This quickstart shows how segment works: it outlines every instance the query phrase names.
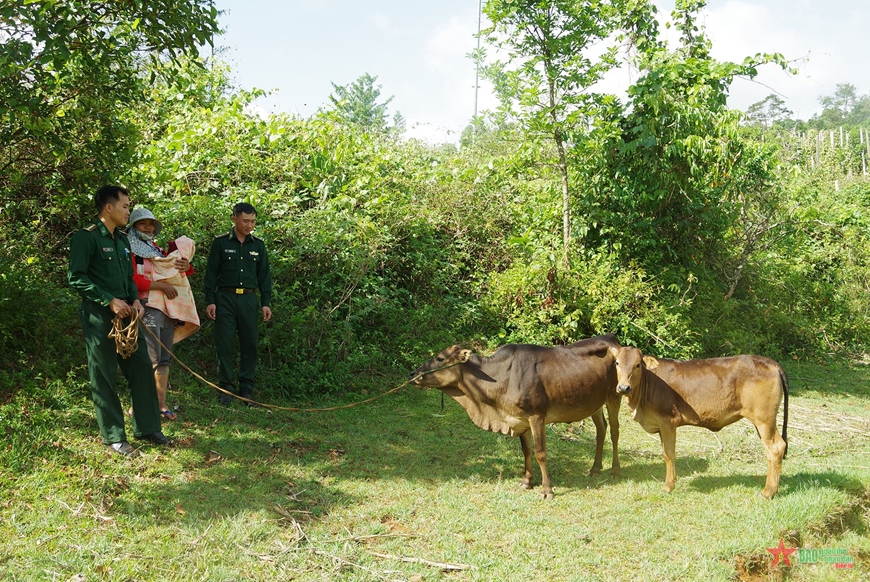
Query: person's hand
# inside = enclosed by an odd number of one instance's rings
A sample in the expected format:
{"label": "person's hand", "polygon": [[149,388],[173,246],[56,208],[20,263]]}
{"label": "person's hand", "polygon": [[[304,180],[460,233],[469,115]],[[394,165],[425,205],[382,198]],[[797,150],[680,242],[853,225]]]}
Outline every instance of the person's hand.
{"label": "person's hand", "polygon": [[188,271],[190,267],[190,263],[188,259],[183,257],[180,257],[175,260],[174,266],[179,272],[184,273]]}
{"label": "person's hand", "polygon": [[216,305],[214,304],[210,304],[208,305],[207,305],[205,310],[206,314],[211,320],[215,320],[216,314]]}
{"label": "person's hand", "polygon": [[113,298],[109,305],[110,310],[116,315],[125,318],[130,316],[132,312],[132,309],[130,305],[124,301],[118,298]]}
{"label": "person's hand", "polygon": [[263,321],[269,321],[272,316],[272,312],[269,306],[262,306]]}
{"label": "person's hand", "polygon": [[176,288],[171,284],[160,281],[156,281],[151,283],[151,289],[155,289],[163,292],[167,300],[172,300],[178,296],[178,292]]}
{"label": "person's hand", "polygon": [[145,312],[144,308],[139,300],[135,300],[132,307],[135,309],[138,314],[138,315],[141,319],[142,315],[143,317]]}

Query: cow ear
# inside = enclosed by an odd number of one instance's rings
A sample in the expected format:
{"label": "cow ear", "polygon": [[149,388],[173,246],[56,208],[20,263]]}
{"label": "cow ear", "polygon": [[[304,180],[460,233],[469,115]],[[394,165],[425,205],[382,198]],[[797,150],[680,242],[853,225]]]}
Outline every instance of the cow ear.
{"label": "cow ear", "polygon": [[610,346],[609,351],[614,358],[617,358],[619,351],[619,349],[614,346]]}
{"label": "cow ear", "polygon": [[467,362],[472,353],[470,349],[464,349],[460,351],[459,358],[460,363],[464,363]]}
{"label": "cow ear", "polygon": [[644,356],[643,359],[646,368],[650,370],[655,370],[659,365],[659,361],[655,357],[651,356]]}

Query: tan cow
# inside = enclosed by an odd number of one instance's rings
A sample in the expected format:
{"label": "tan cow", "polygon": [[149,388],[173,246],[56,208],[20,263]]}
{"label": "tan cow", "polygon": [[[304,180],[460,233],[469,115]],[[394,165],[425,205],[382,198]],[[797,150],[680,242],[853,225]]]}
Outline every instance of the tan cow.
{"label": "tan cow", "polygon": [[547,469],[545,424],[569,423],[591,416],[596,428],[596,454],[590,474],[600,473],[606,425],[601,406],[607,404],[610,421],[613,455],[612,472],[618,473],[618,411],[621,399],[615,391],[616,381],[610,349],[620,347],[614,335],[606,335],[581,341],[567,346],[547,347],[511,344],[501,347],[490,357],[477,356],[457,345],[448,348],[410,374],[420,388],[437,388],[458,402],[477,426],[483,429],[519,437],[524,457],[524,475],[520,485],[531,489],[532,471],[530,434],[534,441],[535,455],[542,473],[542,493],[545,500],[553,497],[551,478]]}
{"label": "tan cow", "polygon": [[[639,349],[632,347],[610,348],[615,360],[618,381],[617,392],[626,396],[626,403],[634,418],[648,433],[659,433],[666,465],[665,492],[673,491],[676,482],[675,453],[676,428],[685,425],[699,426],[716,431],[745,417],[754,424],[766,450],[768,462],[768,475],[762,495],[770,499],[777,493],[783,459],[787,451],[788,387],[785,373],[777,362],[764,357],[747,355],[699,360],[681,361],[644,356]],[[784,406],[782,437],[777,431],[777,414],[784,397]]]}

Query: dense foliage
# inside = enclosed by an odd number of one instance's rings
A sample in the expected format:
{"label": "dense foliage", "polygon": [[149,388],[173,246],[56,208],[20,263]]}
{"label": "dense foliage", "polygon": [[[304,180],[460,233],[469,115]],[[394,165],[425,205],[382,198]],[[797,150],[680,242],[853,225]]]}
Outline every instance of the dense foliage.
{"label": "dense foliage", "polygon": [[[867,207],[870,189],[861,168],[865,128],[846,125],[849,146],[811,127],[783,124],[791,112],[771,99],[744,116],[725,105],[730,81],[780,57],[759,55],[740,64],[717,62],[694,18],[704,2],[679,0],[673,19],[683,38],[676,49],[661,42],[646,2],[609,2],[599,24],[563,39],[570,48],[621,29],[641,73],[624,102],[612,95],[578,95],[617,59],[611,51],[599,63],[581,62],[559,79],[560,111],[547,111],[547,69],[495,66],[489,71],[509,85],[526,113],[501,110],[477,118],[459,146],[404,140],[387,123],[373,75],[337,89],[332,108],[306,119],[287,115],[257,116],[248,105],[261,93],[233,88],[226,65],[183,55],[214,32],[214,16],[202,2],[164,1],[183,8],[177,20],[154,22],[140,2],[107,5],[79,2],[12,5],[0,23],[18,34],[4,38],[2,136],[6,137],[0,192],[0,352],[4,357],[0,387],[25,386],[35,376],[84,375],[76,299],[64,283],[70,233],[92,214],[90,194],[105,181],[121,181],[166,224],[164,236],[188,235],[199,243],[194,284],[199,294],[208,242],[229,228],[230,207],[242,199],[260,209],[258,228],[272,254],[275,320],[262,328],[262,384],[276,397],[344,391],[416,365],[426,355],[450,343],[465,342],[485,351],[505,342],[564,343],[607,331],[662,356],[686,357],[751,352],[796,358],[861,352],[870,341],[867,302],[870,280]],[[66,10],[86,10],[93,35],[115,39],[55,62],[28,52],[65,31]],[[209,323],[178,347],[181,356],[214,373]],[[487,9],[505,22],[519,22],[512,3],[492,2]],[[559,3],[558,25],[571,21],[572,3]],[[107,59],[115,64],[97,78],[90,67]],[[535,55],[517,51],[514,66]],[[566,199],[571,229],[564,229]],[[123,66],[125,82],[112,82]],[[840,97],[823,105],[842,108]]]}
{"label": "dense foliage", "polygon": [[0,7],[0,161],[0,352],[4,363],[0,369],[0,386],[16,386],[21,377],[8,374],[29,369],[28,376],[64,376],[71,365],[79,366],[83,355],[73,300],[64,283],[68,236],[93,211],[90,195],[96,184],[120,180],[128,173],[139,146],[142,128],[133,113],[138,105],[149,100],[145,89],[158,78],[173,79],[179,58],[210,42],[217,29],[217,11],[206,0],[171,0],[108,2],[86,0],[38,2],[15,0]]}

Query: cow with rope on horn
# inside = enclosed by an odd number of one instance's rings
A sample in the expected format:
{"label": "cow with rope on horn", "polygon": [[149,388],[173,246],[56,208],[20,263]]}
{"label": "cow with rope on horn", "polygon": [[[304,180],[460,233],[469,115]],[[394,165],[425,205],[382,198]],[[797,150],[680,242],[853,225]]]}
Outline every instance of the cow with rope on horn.
{"label": "cow with rope on horn", "polygon": [[171,441],[162,433],[157,395],[151,363],[146,350],[128,346],[128,358],[117,352],[115,338],[110,336],[115,317],[127,318],[135,314],[141,318],[143,311],[133,279],[130,244],[122,229],[128,222],[130,201],[128,189],[112,185],[98,189],[94,201],[99,214],[95,220],[74,234],[71,241],[68,274],[69,285],[81,296],[80,319],[83,330],[95,414],[103,441],[112,451],[127,457],[137,456],[138,452],[128,441],[125,428],[124,412],[117,393],[117,370],[119,366],[128,382],[133,408],[133,436],[156,445],[170,445]]}
{"label": "cow with rope on horn", "polygon": [[542,497],[550,500],[554,494],[547,464],[545,424],[568,423],[591,417],[596,428],[596,449],[590,475],[601,473],[606,424],[602,407],[607,406],[613,450],[611,473],[619,473],[618,442],[619,434],[618,411],[621,398],[615,394],[616,378],[610,349],[620,347],[617,338],[610,333],[564,346],[547,347],[532,345],[509,344],[501,347],[490,357],[479,356],[457,345],[445,349],[434,358],[411,373],[412,382],[422,388],[437,388],[460,404],[474,423],[481,429],[519,437],[524,458],[524,470],[521,487],[530,489],[533,481],[531,455],[533,450],[542,474]]}

